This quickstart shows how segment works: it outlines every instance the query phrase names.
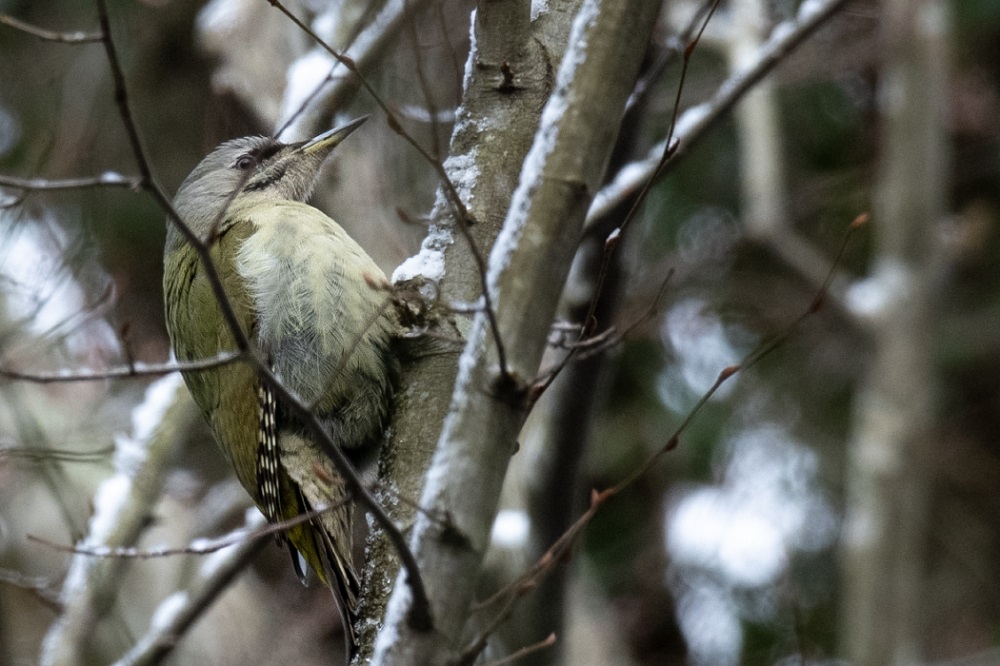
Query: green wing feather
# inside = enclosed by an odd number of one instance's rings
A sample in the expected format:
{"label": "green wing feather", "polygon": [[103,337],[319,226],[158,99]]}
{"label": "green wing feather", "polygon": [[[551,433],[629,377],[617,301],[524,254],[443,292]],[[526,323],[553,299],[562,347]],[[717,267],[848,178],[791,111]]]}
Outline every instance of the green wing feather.
{"label": "green wing feather", "polygon": [[[184,380],[209,424],[218,444],[233,467],[241,483],[256,498],[256,455],[258,416],[257,380],[254,371],[247,363],[235,362],[205,370],[184,372]],[[166,257],[165,275],[166,315],[172,344],[179,361],[209,360],[223,352],[235,352],[239,349],[224,319],[216,297],[194,250],[186,245]],[[219,236],[211,251],[211,258],[239,323],[247,335],[252,335],[255,317],[252,303],[232,260],[238,247],[253,230],[249,223],[238,223],[230,226]]]}

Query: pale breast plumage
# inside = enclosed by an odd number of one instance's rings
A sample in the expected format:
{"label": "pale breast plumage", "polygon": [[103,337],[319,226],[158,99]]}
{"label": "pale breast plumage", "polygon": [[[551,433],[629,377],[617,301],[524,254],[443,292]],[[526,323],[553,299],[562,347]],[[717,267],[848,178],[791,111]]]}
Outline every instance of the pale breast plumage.
{"label": "pale breast plumage", "polygon": [[[358,389],[345,379],[358,367],[367,367],[375,360],[364,357],[383,345],[360,344],[371,339],[381,343],[390,336],[385,315],[389,294],[384,274],[339,225],[316,209],[299,203],[286,201],[254,206],[237,212],[256,227],[237,254],[237,270],[246,280],[257,314],[257,340],[270,359],[276,373],[308,405]],[[282,243],[274,242],[277,235],[282,236]]]}

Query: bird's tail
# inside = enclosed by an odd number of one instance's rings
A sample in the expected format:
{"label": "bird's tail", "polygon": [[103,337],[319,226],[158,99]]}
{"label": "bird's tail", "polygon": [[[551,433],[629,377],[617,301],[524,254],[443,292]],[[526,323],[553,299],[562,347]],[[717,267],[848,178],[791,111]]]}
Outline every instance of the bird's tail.
{"label": "bird's tail", "polygon": [[289,541],[327,587],[331,588],[341,614],[350,654],[354,653],[356,642],[354,627],[360,590],[360,584],[352,563],[353,537],[350,496],[343,478],[336,470],[331,460],[319,454],[308,440],[294,433],[282,433],[282,464],[294,489],[293,502],[298,505],[295,515],[307,512],[320,511],[310,521],[292,528],[287,533]]}
{"label": "bird's tail", "polygon": [[[296,571],[303,583],[307,583],[306,565],[314,571],[324,585],[330,588],[340,612],[344,628],[349,658],[353,657],[357,644],[357,636],[354,627],[357,617],[357,607],[360,590],[360,583],[350,559],[352,550],[350,506],[345,505],[320,513],[307,523],[288,530],[289,548]],[[313,511],[312,503],[300,493],[300,501],[303,513]]]}
{"label": "bird's tail", "polygon": [[[360,592],[360,582],[349,560],[350,552],[342,553],[338,544],[324,526],[316,525],[314,531],[320,543],[318,550],[321,556],[325,577],[324,583],[331,589],[341,614],[348,646],[349,659],[353,657],[357,646],[357,637],[355,629],[358,599]],[[349,506],[337,511],[351,511]]]}

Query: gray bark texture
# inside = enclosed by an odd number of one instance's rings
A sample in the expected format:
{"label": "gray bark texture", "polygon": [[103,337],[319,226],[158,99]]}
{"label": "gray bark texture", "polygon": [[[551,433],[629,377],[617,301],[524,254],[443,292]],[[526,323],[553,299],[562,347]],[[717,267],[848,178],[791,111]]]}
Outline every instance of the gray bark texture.
{"label": "gray bark texture", "polygon": [[[446,415],[420,495],[421,512],[416,516],[411,541],[431,599],[433,628],[410,626],[410,593],[402,574],[395,583],[384,623],[376,643],[373,664],[440,664],[461,655],[477,578],[488,543],[502,482],[524,418],[527,388],[537,372],[555,309],[582,231],[587,209],[601,181],[660,3],[631,4],[592,0],[581,3],[556,78],[556,86],[546,105],[531,148],[523,164],[513,159],[513,171],[481,171],[488,180],[507,179],[520,172],[520,180],[508,210],[504,197],[497,208],[479,213],[496,219],[498,210],[507,210],[500,234],[489,255],[488,276],[490,295],[496,311],[497,332],[492,330],[490,317],[480,309],[472,321],[448,408],[432,412]],[[480,8],[514,7],[519,3],[482,2]],[[448,271],[468,277],[467,269],[447,263]],[[506,143],[506,138],[489,126],[486,133]],[[452,148],[465,128],[460,117]],[[456,238],[453,251],[467,255]],[[504,355],[499,354],[494,332],[501,341]],[[484,29],[483,20],[477,19],[477,30]],[[396,441],[397,456],[404,447]],[[429,398],[434,390],[420,391]]]}

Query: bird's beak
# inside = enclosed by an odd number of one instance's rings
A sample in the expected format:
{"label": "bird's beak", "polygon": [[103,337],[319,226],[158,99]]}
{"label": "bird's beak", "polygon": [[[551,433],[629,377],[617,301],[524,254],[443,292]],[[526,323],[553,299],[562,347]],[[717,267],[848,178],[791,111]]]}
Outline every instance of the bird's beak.
{"label": "bird's beak", "polygon": [[299,149],[302,154],[309,155],[321,151],[327,152],[339,144],[356,129],[366,121],[370,116],[364,115],[341,126],[327,131],[304,143]]}

